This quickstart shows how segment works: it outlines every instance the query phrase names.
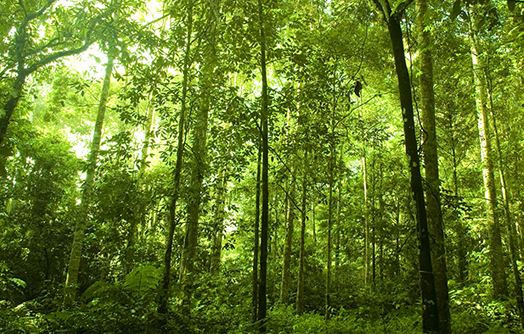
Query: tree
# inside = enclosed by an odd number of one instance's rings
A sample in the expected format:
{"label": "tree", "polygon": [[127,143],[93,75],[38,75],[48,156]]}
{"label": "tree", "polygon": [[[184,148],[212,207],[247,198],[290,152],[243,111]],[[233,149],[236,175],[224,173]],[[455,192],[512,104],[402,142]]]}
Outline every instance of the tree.
{"label": "tree", "polygon": [[[80,206],[80,214],[75,229],[65,286],[64,308],[70,307],[75,298],[82,250],[85,231],[89,213],[89,207],[93,190],[93,183],[100,146],[103,126],[109,92],[114,60],[117,55],[117,50],[115,45],[117,37],[114,31],[111,37],[109,35],[109,42],[108,57],[98,110],[97,118],[95,124],[89,157],[87,164],[86,178],[83,185],[82,194],[82,198]],[[118,5],[115,16],[118,17]]]}
{"label": "tree", "polygon": [[262,82],[261,107],[260,115],[261,125],[261,132],[262,170],[261,178],[262,188],[261,223],[260,242],[260,268],[259,291],[258,296],[259,300],[258,305],[258,321],[260,322],[259,333],[266,333],[267,301],[267,265],[269,214],[269,181],[268,177],[269,165],[269,153],[268,132],[269,104],[266,56],[266,41],[265,12],[264,5],[262,0],[258,0],[258,23],[260,34],[260,66]]}
{"label": "tree", "polygon": [[409,166],[411,178],[411,188],[416,208],[417,229],[419,242],[419,256],[420,280],[423,308],[423,331],[428,332],[439,332],[439,318],[434,278],[433,273],[429,240],[429,235],[420,167],[414,121],[412,97],[409,74],[406,64],[400,20],[405,6],[409,3],[403,3],[392,10],[388,1],[373,0],[373,2],[387,24],[393,50],[398,81],[404,131],[406,152],[409,158]]}
{"label": "tree", "polygon": [[478,124],[478,133],[483,171],[483,175],[485,194],[487,209],[487,215],[490,243],[490,264],[492,278],[493,290],[493,294],[495,298],[505,298],[508,296],[504,256],[501,239],[501,235],[499,219],[496,189],[494,177],[494,163],[491,143],[487,91],[487,86],[484,71],[485,66],[483,63],[483,52],[479,44],[477,33],[479,24],[475,5],[470,9],[468,9],[471,56],[475,86],[476,98],[476,108]]}
{"label": "tree", "polygon": [[427,31],[425,21],[428,15],[428,5],[426,0],[417,0],[417,7],[418,11],[417,18],[417,29],[420,46],[420,84],[422,124],[423,142],[422,146],[424,161],[425,178],[427,183],[426,192],[426,206],[429,232],[433,241],[431,245],[432,264],[434,269],[435,285],[439,313],[440,331],[444,333],[451,333],[451,329],[449,309],[449,301],[447,279],[447,271],[442,212],[440,205],[441,201],[437,146],[437,137],[435,121],[435,108],[433,84],[433,62],[431,50],[432,45],[429,32]]}
{"label": "tree", "polygon": [[186,117],[188,98],[187,99],[189,84],[189,73],[192,62],[191,55],[191,48],[193,37],[193,1],[189,0],[187,4],[186,20],[187,32],[186,30],[185,52],[183,57],[182,80],[182,91],[180,113],[178,124],[178,135],[176,157],[176,161],[173,178],[173,188],[169,208],[169,215],[167,218],[167,223],[166,248],[164,256],[164,269],[161,294],[159,299],[158,312],[162,314],[167,314],[168,310],[167,302],[169,297],[169,292],[171,277],[171,265],[173,242],[174,233],[177,223],[176,213],[178,200],[180,195],[180,182],[183,163],[183,156],[185,145],[186,123]]}
{"label": "tree", "polygon": [[[3,142],[12,116],[23,94],[24,85],[28,76],[43,67],[61,58],[81,53],[97,40],[96,31],[102,20],[110,16],[115,9],[114,5],[101,12],[96,6],[79,5],[79,12],[91,11],[92,18],[88,18],[83,13],[72,26],[68,17],[64,15],[64,5],[57,5],[57,0],[47,0],[44,4],[39,0],[37,9],[30,8],[33,4],[27,6],[23,1],[19,1],[17,8],[7,8],[7,15],[13,15],[14,21],[8,22],[16,31],[8,42],[7,50],[9,55],[4,64],[0,74],[0,78],[5,78],[7,73],[13,73],[15,78],[9,77],[12,84],[2,105],[3,115],[0,121],[0,144]],[[34,34],[38,21],[44,22],[49,34],[39,40]],[[54,31],[49,28],[55,26]]]}

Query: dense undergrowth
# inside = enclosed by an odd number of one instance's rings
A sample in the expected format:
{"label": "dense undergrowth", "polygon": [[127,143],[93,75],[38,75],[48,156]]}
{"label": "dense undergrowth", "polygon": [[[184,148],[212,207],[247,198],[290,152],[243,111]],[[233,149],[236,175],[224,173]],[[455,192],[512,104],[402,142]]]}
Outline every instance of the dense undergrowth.
{"label": "dense undergrowth", "polygon": [[[24,290],[25,282],[9,276],[8,268],[3,265],[0,286],[3,299],[0,303],[0,333],[7,333],[169,333],[248,333],[256,331],[256,324],[251,323],[250,286],[221,275],[218,279],[209,275],[196,279],[196,289],[186,306],[177,298],[171,298],[170,311],[165,318],[156,312],[160,271],[152,265],[144,265],[135,269],[120,281],[95,283],[85,290],[71,309],[61,310],[61,297],[60,289],[49,291],[42,297],[16,304],[16,295]],[[416,297],[396,291],[384,292],[394,287],[378,287],[362,289],[347,299],[348,307],[333,307],[330,311],[331,317],[327,322],[322,310],[310,311],[298,316],[293,306],[275,303],[268,313],[267,329],[269,333],[329,333],[334,334],[359,333],[422,333],[420,307]],[[486,292],[487,285],[457,287],[451,282],[451,310],[454,333],[468,334],[485,333],[522,333],[515,308],[510,301],[498,302],[491,300]],[[174,296],[181,295],[182,291],[173,291]]]}

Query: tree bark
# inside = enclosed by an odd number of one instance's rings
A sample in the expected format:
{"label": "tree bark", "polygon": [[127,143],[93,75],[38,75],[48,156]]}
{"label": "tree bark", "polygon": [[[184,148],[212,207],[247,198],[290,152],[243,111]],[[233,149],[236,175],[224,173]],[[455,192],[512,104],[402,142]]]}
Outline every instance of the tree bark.
{"label": "tree bark", "polygon": [[178,128],[178,136],[176,162],[174,173],[173,189],[169,209],[169,215],[167,218],[167,223],[166,248],[164,258],[164,269],[162,287],[159,301],[158,312],[162,314],[166,314],[168,310],[167,305],[171,276],[171,262],[174,232],[177,224],[176,216],[177,202],[179,197],[180,187],[180,181],[183,162],[183,155],[185,143],[185,129],[187,105],[187,98],[189,75],[189,71],[191,64],[191,56],[190,56],[192,37],[193,19],[193,1],[189,1],[187,16],[187,29],[186,46],[184,58],[181,107]]}
{"label": "tree bark", "polygon": [[260,238],[259,234],[260,226],[260,195],[261,173],[261,164],[262,152],[260,144],[258,150],[257,166],[256,185],[255,213],[254,230],[254,241],[253,262],[252,295],[253,322],[258,321],[258,298],[259,280],[258,273],[259,247]]}
{"label": "tree bark", "polygon": [[325,306],[325,319],[329,321],[330,315],[330,305],[331,283],[331,275],[332,243],[332,238],[333,212],[333,188],[334,176],[335,154],[335,150],[334,143],[331,141],[330,146],[329,171],[329,178],[328,182],[329,184],[328,207],[328,215],[327,238],[327,249],[326,260],[327,266],[326,271],[326,275]]}
{"label": "tree bark", "polygon": [[[511,265],[514,276],[514,288],[516,299],[517,308],[522,328],[524,329],[524,300],[522,288],[521,274],[517,262],[520,258],[520,254],[519,254],[516,228],[511,218],[510,207],[510,194],[509,189],[506,183],[504,161],[501,149],[496,117],[492,97],[493,93],[492,91],[491,80],[490,82],[489,89],[490,107],[492,112],[493,122],[493,128],[495,136],[496,151],[497,153],[500,178],[502,189],[504,208],[504,215],[509,244]],[[487,74],[488,69],[486,69],[486,76],[489,78]]]}
{"label": "tree bark", "polygon": [[424,332],[439,332],[439,316],[431,258],[431,254],[423,188],[415,129],[410,77],[405,59],[404,44],[400,20],[401,12],[393,12],[387,0],[372,0],[383,16],[387,24],[392,46],[399,88],[400,101],[403,120],[406,152],[409,159],[409,166],[411,178],[411,188],[416,207],[416,216],[419,247],[419,265],[422,302],[422,324]]}
{"label": "tree bark", "polygon": [[418,13],[417,20],[418,39],[420,46],[419,56],[420,60],[420,83],[423,144],[422,146],[426,184],[426,206],[429,232],[432,237],[431,241],[432,261],[434,272],[436,293],[439,313],[440,331],[444,333],[451,333],[451,322],[450,318],[445,245],[442,214],[440,203],[440,187],[438,163],[437,142],[435,115],[435,105],[433,84],[433,65],[430,35],[426,28],[424,21],[428,8],[426,0],[417,0]]}
{"label": "tree bark", "polygon": [[508,297],[507,283],[506,279],[504,255],[502,245],[499,218],[497,207],[497,197],[494,176],[494,172],[488,111],[487,102],[487,92],[486,79],[484,75],[484,65],[476,34],[476,26],[477,26],[474,9],[469,11],[470,23],[470,33],[471,53],[476,95],[476,104],[478,123],[479,139],[483,172],[483,176],[487,209],[487,220],[490,242],[490,264],[493,288],[493,297],[496,299],[503,299]]}
{"label": "tree bark", "polygon": [[75,298],[84,236],[88,218],[89,208],[92,196],[94,178],[101,140],[107,102],[108,98],[114,59],[116,58],[117,51],[114,45],[114,41],[110,41],[108,53],[108,59],[105,70],[105,75],[99,102],[97,118],[95,123],[89,156],[87,164],[86,178],[83,185],[80,207],[80,211],[75,229],[65,286],[65,291],[64,308],[70,307]]}
{"label": "tree bark", "polygon": [[[293,204],[295,193],[295,181],[290,179],[291,186],[290,184],[289,194],[286,194],[287,220],[287,230],[285,239],[284,254],[283,267],[282,272],[281,296],[281,301],[284,305],[289,303],[289,294],[291,283],[291,259],[293,236],[294,231],[295,209]],[[289,175],[291,179],[293,178],[293,175]]]}
{"label": "tree bark", "polygon": [[267,281],[267,255],[269,228],[268,220],[269,214],[269,187],[268,172],[269,168],[268,153],[268,119],[269,115],[268,104],[268,90],[266,60],[266,38],[264,13],[262,0],[258,0],[260,39],[260,58],[262,85],[261,112],[262,136],[262,201],[261,224],[260,262],[259,298],[258,319],[260,322],[259,333],[266,333],[267,301],[266,297]]}
{"label": "tree bark", "polygon": [[304,312],[304,297],[305,275],[305,261],[306,263],[305,254],[305,244],[306,222],[307,218],[306,214],[307,208],[307,176],[308,150],[306,149],[304,154],[303,167],[302,193],[301,210],[302,210],[301,217],[300,243],[299,264],[299,275],[297,287],[296,310],[299,315]]}
{"label": "tree bark", "polygon": [[206,168],[207,146],[207,139],[208,119],[210,107],[210,95],[207,88],[212,83],[209,79],[213,71],[208,71],[202,75],[206,78],[202,82],[202,99],[195,126],[192,149],[195,162],[193,170],[191,172],[191,177],[189,194],[190,196],[188,206],[188,216],[186,224],[186,231],[181,266],[181,273],[180,275],[182,282],[186,274],[193,273],[198,241],[198,224],[200,213],[200,207],[202,199],[202,186]]}
{"label": "tree bark", "polygon": [[215,203],[214,226],[214,231],[213,244],[211,258],[210,273],[214,276],[218,276],[220,270],[222,243],[223,229],[225,210],[225,206],[227,190],[228,175],[227,170],[227,166],[224,166],[220,173],[219,180],[216,187],[215,197],[216,199]]}
{"label": "tree bark", "polygon": [[[11,118],[23,93],[23,88],[26,78],[32,73],[40,68],[61,58],[82,53],[94,42],[92,35],[95,28],[102,19],[110,15],[120,7],[120,1],[115,1],[115,5],[111,9],[100,14],[91,21],[86,33],[83,45],[77,48],[63,50],[45,55],[41,55],[40,59],[31,65],[27,66],[26,46],[27,42],[27,31],[29,23],[45,14],[48,10],[57,0],[47,1],[37,12],[26,13],[20,24],[16,30],[14,43],[15,47],[14,53],[15,57],[14,61],[17,65],[17,76],[13,85],[12,93],[12,97],[7,100],[3,109],[4,113],[0,118],[0,145],[4,141]],[[60,36],[66,40],[71,36]],[[35,44],[30,46],[35,50]],[[39,50],[48,50],[48,48],[42,48]]]}

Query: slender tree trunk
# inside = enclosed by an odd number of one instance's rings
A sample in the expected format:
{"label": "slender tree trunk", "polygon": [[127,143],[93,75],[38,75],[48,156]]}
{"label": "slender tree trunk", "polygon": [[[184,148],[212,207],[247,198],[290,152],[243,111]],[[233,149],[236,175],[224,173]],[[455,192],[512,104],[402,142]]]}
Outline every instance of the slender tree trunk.
{"label": "slender tree trunk", "polygon": [[296,310],[299,315],[304,312],[304,297],[305,275],[305,261],[306,263],[305,254],[305,244],[306,222],[307,218],[306,214],[307,208],[307,176],[308,150],[306,149],[304,154],[303,167],[302,193],[301,210],[302,210],[301,217],[300,243],[299,264],[299,276],[298,280],[297,289]]}
{"label": "slender tree trunk", "polygon": [[185,129],[187,105],[187,96],[189,81],[189,71],[191,64],[190,56],[192,37],[193,15],[192,11],[193,7],[193,2],[189,1],[187,16],[187,27],[186,48],[184,57],[182,91],[181,107],[178,128],[178,136],[176,160],[174,173],[173,192],[170,202],[169,211],[169,215],[167,218],[167,223],[166,248],[164,258],[164,270],[162,288],[159,301],[158,312],[165,315],[168,312],[167,305],[171,276],[171,261],[174,233],[177,222],[176,217],[177,202],[179,197],[180,187],[180,181],[183,162],[183,155],[185,143]]}
{"label": "slender tree trunk", "polygon": [[411,178],[411,188],[416,207],[416,215],[419,246],[419,265],[422,302],[422,324],[424,332],[439,332],[439,316],[431,258],[431,254],[423,188],[420,170],[420,162],[415,131],[414,117],[412,100],[411,83],[405,59],[404,44],[400,20],[400,12],[392,13],[391,9],[387,0],[372,0],[382,14],[387,24],[392,46],[398,80],[400,100],[403,120],[406,151],[409,158],[409,166]]}
{"label": "slender tree trunk", "polygon": [[366,286],[369,284],[369,208],[368,189],[367,176],[368,172],[367,167],[366,151],[365,147],[363,148],[362,165],[363,180],[364,200],[364,261],[364,282]]}
{"label": "slender tree trunk", "polygon": [[[207,87],[212,83],[206,78],[202,83],[202,99],[198,113],[194,133],[194,138],[192,148],[195,163],[194,168],[191,173],[190,190],[190,197],[188,205],[188,219],[186,223],[186,229],[184,246],[181,264],[181,281],[186,275],[194,272],[194,263],[196,255],[198,240],[198,224],[200,213],[200,207],[202,199],[203,183],[206,168],[207,146],[207,138],[208,120],[210,105],[210,95]],[[211,75],[212,71],[202,75],[205,76]]]}
{"label": "slender tree trunk", "polygon": [[487,208],[487,219],[490,242],[490,263],[493,286],[493,295],[495,299],[507,298],[508,294],[505,267],[504,255],[501,240],[501,235],[499,219],[497,208],[497,197],[494,176],[494,172],[489,121],[488,116],[486,79],[483,72],[484,66],[476,35],[476,21],[474,11],[469,11],[470,23],[470,32],[471,52],[476,92],[476,105],[478,121],[479,140],[481,149],[481,158],[483,166],[483,175]]}
{"label": "slender tree trunk", "polygon": [[259,249],[260,235],[259,237],[260,223],[260,195],[261,173],[261,161],[262,153],[260,145],[258,151],[257,168],[256,185],[255,214],[254,241],[253,262],[252,295],[253,321],[255,323],[258,319],[258,292],[259,286],[258,269]]}
{"label": "slender tree trunk", "polygon": [[316,230],[316,217],[315,212],[316,214],[315,207],[315,201],[314,197],[312,197],[311,204],[312,223],[312,231],[313,243],[315,244],[317,243]]}
{"label": "slender tree trunk", "polygon": [[[283,267],[282,274],[281,296],[281,301],[284,305],[289,303],[289,294],[291,283],[291,259],[292,247],[294,228],[295,210],[293,202],[295,194],[295,183],[293,179],[289,182],[291,183],[289,192],[286,196],[287,208],[287,229],[285,241]],[[289,177],[292,178],[292,175]]]}
{"label": "slender tree trunk", "polygon": [[504,204],[505,222],[506,223],[510,252],[510,258],[512,269],[514,276],[514,286],[517,308],[522,328],[524,329],[524,301],[522,287],[521,274],[517,262],[520,258],[518,248],[517,234],[514,222],[512,222],[510,210],[510,194],[506,183],[504,163],[500,143],[500,141],[497,124],[497,119],[495,115],[492,96],[491,80],[490,82],[489,92],[490,102],[490,107],[492,112],[493,122],[493,128],[495,136],[496,150],[497,151],[500,179]]}
{"label": "slender tree trunk", "polygon": [[331,150],[329,161],[329,184],[328,207],[328,215],[327,238],[327,248],[326,261],[327,265],[326,276],[325,306],[325,319],[329,321],[330,315],[330,305],[331,283],[331,275],[332,243],[332,236],[333,214],[333,189],[335,161],[335,152],[334,143],[330,143],[330,152]]}
{"label": "slender tree trunk", "polygon": [[267,255],[269,227],[268,221],[269,211],[269,187],[268,172],[269,168],[268,153],[268,118],[269,114],[268,107],[268,88],[267,79],[266,56],[266,37],[264,12],[262,0],[258,0],[260,39],[260,52],[262,87],[261,112],[262,134],[261,132],[262,142],[262,201],[261,224],[260,264],[259,301],[258,318],[260,322],[259,333],[266,333],[267,301],[266,297],[267,281]]}
{"label": "slender tree trunk", "polygon": [[221,171],[215,194],[216,201],[215,202],[214,227],[215,231],[214,231],[212,252],[211,257],[210,273],[214,276],[218,275],[220,271],[223,229],[225,210],[225,206],[227,190],[228,175],[227,170],[227,166],[224,166]]}
{"label": "slender tree trunk", "polygon": [[434,272],[436,293],[438,306],[440,325],[440,331],[444,333],[451,333],[451,324],[449,308],[449,300],[447,280],[447,270],[442,213],[440,203],[440,192],[437,147],[437,138],[435,120],[435,107],[433,83],[433,65],[430,35],[426,28],[424,21],[428,8],[426,0],[417,0],[418,13],[417,18],[418,39],[420,46],[420,84],[423,136],[423,143],[422,147],[424,159],[424,166],[427,189],[426,190],[426,206],[429,232],[432,237],[431,241],[432,261]]}
{"label": "slender tree trunk", "polygon": [[86,225],[88,220],[89,207],[92,196],[94,179],[99,150],[101,141],[103,125],[108,97],[114,60],[116,56],[116,49],[114,45],[114,41],[111,40],[108,53],[108,60],[106,66],[104,79],[98,107],[98,112],[93,133],[93,137],[87,164],[86,178],[83,185],[80,207],[80,213],[77,220],[68,268],[65,285],[65,291],[64,308],[70,307],[75,298],[77,285],[80,262]]}
{"label": "slender tree trunk", "polygon": [[[154,95],[151,95],[148,102],[147,111],[147,121],[144,127],[145,137],[142,148],[138,183],[138,187],[142,194],[147,194],[148,190],[148,184],[144,182],[144,176],[147,165],[147,159],[149,152],[149,147],[152,134],[152,128],[154,116]],[[144,196],[141,201],[138,215],[130,223],[127,240],[127,244],[125,254],[125,272],[129,272],[133,269],[133,265],[135,260],[136,249],[136,241],[138,233],[138,223],[144,224],[147,214],[146,215],[147,200]]]}

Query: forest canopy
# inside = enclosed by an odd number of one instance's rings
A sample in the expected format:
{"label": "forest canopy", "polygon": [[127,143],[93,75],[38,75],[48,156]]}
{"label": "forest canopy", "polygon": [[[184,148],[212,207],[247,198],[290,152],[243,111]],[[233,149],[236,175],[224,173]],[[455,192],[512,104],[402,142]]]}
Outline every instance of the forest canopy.
{"label": "forest canopy", "polygon": [[522,285],[524,243],[524,184],[522,180],[524,139],[524,1],[510,0],[150,0],[10,0],[0,2],[0,317],[1,333],[524,333],[524,305]]}

